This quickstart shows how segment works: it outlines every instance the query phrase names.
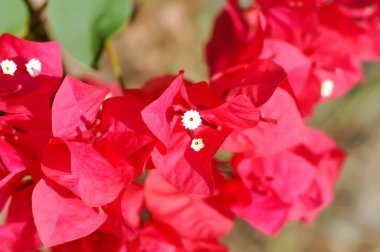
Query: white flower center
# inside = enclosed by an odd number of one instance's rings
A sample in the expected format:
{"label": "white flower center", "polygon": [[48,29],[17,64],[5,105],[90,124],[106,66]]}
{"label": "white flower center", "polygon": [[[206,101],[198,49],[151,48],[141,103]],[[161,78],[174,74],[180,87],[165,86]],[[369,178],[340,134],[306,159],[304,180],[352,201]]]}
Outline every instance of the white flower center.
{"label": "white flower center", "polygon": [[1,65],[2,70],[4,74],[12,75],[13,76],[17,69],[17,66],[14,61],[6,59],[7,60],[3,60],[0,65]]}
{"label": "white flower center", "polygon": [[205,147],[205,146],[201,138],[197,138],[199,139],[193,139],[191,144],[191,148],[195,151],[197,152],[201,150],[201,149]]}
{"label": "white flower center", "polygon": [[325,98],[326,98],[332,95],[334,89],[334,85],[335,85],[333,81],[330,79],[328,79],[324,81],[321,84],[321,96]]}
{"label": "white flower center", "polygon": [[32,58],[34,59],[29,60],[29,62],[25,65],[29,73],[33,78],[39,75],[40,75],[42,69],[42,65],[40,61],[38,59]]}
{"label": "white flower center", "polygon": [[187,110],[182,117],[182,121],[183,125],[186,129],[193,130],[197,128],[201,125],[202,121],[202,120],[198,111],[193,110]]}

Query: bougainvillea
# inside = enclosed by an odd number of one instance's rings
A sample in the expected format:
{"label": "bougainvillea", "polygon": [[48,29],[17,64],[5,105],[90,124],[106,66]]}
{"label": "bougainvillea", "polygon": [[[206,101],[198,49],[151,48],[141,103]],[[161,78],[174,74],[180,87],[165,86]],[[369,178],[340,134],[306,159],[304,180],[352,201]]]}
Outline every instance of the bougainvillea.
{"label": "bougainvillea", "polygon": [[[297,220],[310,223],[333,199],[333,190],[346,155],[326,134],[305,126],[305,119],[312,115],[315,104],[343,95],[364,77],[360,64],[365,60],[374,60],[380,57],[379,7],[376,1],[260,0],[243,9],[236,0],[229,0],[216,20],[212,36],[206,47],[206,57],[210,71],[210,80],[195,83],[187,79],[183,70],[176,75],[161,75],[150,80],[139,89],[127,89],[118,93],[102,86],[86,83],[64,74],[62,69],[60,44],[53,42],[29,42],[7,34],[0,36],[0,210],[6,214],[5,223],[0,228],[0,251],[22,251],[48,247],[53,251],[227,251],[219,240],[233,228],[234,217],[242,218],[256,229],[269,235],[276,235],[287,222]],[[231,160],[219,160],[215,155],[220,151],[231,153]]]}

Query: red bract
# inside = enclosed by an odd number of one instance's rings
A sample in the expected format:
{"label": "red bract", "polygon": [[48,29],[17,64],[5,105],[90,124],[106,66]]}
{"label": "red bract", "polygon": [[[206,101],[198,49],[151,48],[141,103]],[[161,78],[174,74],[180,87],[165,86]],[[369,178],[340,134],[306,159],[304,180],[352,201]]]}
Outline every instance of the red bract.
{"label": "red bract", "polygon": [[140,112],[146,107],[147,103],[132,92],[127,91],[123,97],[113,97],[105,101],[102,106],[102,116],[99,130],[104,135],[95,142],[95,148],[105,155],[111,164],[132,174],[128,179],[132,179],[140,176],[150,156],[153,146],[153,140],[147,127],[144,123]]}
{"label": "red bract", "polygon": [[222,209],[217,209],[206,197],[197,195],[190,194],[179,191],[166,182],[159,174],[152,171],[148,176],[146,183],[145,193],[145,197],[148,209],[151,213],[153,219],[156,219],[166,223],[173,227],[181,236],[190,240],[210,240],[218,238],[226,234],[232,228],[232,221],[230,217],[222,213]]}
{"label": "red bract", "polygon": [[53,135],[56,137],[60,137],[66,139],[72,139],[78,136],[81,137],[86,137],[85,134],[89,126],[94,123],[100,106],[109,92],[109,89],[89,85],[81,82],[67,75],[63,82],[55,97],[52,109],[52,125]]}
{"label": "red bract", "polygon": [[[319,78],[321,85],[321,98],[332,98],[340,95],[348,91],[351,87],[359,82],[362,78],[362,72],[360,68],[358,56],[351,53],[349,46],[344,40],[341,33],[332,30],[324,25],[319,16],[319,10],[316,9],[311,2],[303,1],[300,6],[294,6],[290,3],[276,3],[265,6],[262,10],[259,15],[266,20],[266,36],[277,39],[283,40],[296,46],[308,57],[313,61],[313,72]],[[325,88],[326,83],[326,81],[332,83],[332,88]],[[331,11],[329,15],[335,15]]]}
{"label": "red bract", "polygon": [[[127,178],[127,174],[124,174],[115,168],[98,152],[94,150],[92,146],[85,143],[66,142],[57,138],[53,138],[43,153],[42,162],[42,169],[46,176],[63,186],[69,189],[75,194],[81,198],[84,203],[92,207],[104,205],[112,201],[116,198],[123,187]],[[60,163],[55,161],[60,159]]]}
{"label": "red bract", "polygon": [[[340,0],[330,4],[322,5],[319,11],[319,16],[322,24],[336,31],[344,38],[344,42],[348,45],[352,55],[362,60],[377,60],[380,56],[380,28],[378,24],[380,17],[380,6],[378,2],[373,0],[368,1],[352,0]],[[330,19],[331,15],[333,15],[335,19]]]}
{"label": "red bract", "polygon": [[228,97],[226,98],[237,96],[235,95],[243,94],[250,98],[253,104],[258,107],[262,105],[271,97],[273,93],[280,85],[280,84],[286,80],[287,76],[281,67],[270,60],[258,60],[249,64],[239,65],[214,75],[211,81],[211,86],[214,91],[221,96]]}
{"label": "red bract", "polygon": [[[5,252],[18,251],[24,251],[33,250],[37,249],[42,246],[40,239],[38,235],[35,227],[31,209],[31,199],[33,187],[19,187],[18,190],[13,193],[11,201],[9,206],[4,213],[6,213],[5,225],[0,226],[0,238],[1,242],[0,246],[0,250]],[[28,183],[32,182],[29,179]]]}
{"label": "red bract", "polygon": [[[53,105],[52,112],[52,123],[53,135],[60,138],[51,139],[45,150],[42,159],[42,165],[44,173],[50,178],[69,189],[83,200],[87,204],[91,206],[99,206],[113,201],[123,187],[127,178],[126,173],[110,164],[104,156],[93,148],[92,143],[96,138],[100,137],[97,132],[95,127],[98,126],[96,120],[100,106],[108,93],[108,89],[88,85],[67,76],[56,95]],[[77,140],[77,142],[67,141],[69,140]],[[55,162],[58,158],[61,162]]]}
{"label": "red bract", "polygon": [[[263,158],[256,158],[248,153],[235,155],[232,161],[232,165],[242,180],[245,187],[240,185],[241,190],[246,196],[240,200],[236,200],[232,205],[232,209],[235,213],[248,221],[255,227],[269,234],[276,234],[280,229],[288,220],[301,219],[309,222],[313,220],[318,212],[324,207],[332,201],[332,188],[338,177],[344,155],[328,138],[321,133],[313,130],[308,129],[305,133],[303,142],[291,149],[274,155]],[[238,191],[236,184],[234,189],[227,189]],[[314,152],[314,146],[319,146]]]}
{"label": "red bract", "polygon": [[[240,10],[237,1],[229,0],[226,9],[221,13],[215,25],[213,36],[207,47],[207,56],[212,75],[213,74],[239,64],[251,62],[259,58],[264,59],[270,58],[283,67],[287,72],[291,89],[289,92],[294,94],[297,102],[303,115],[309,115],[312,111],[313,106],[318,102],[327,98],[332,98],[343,94],[362,79],[362,72],[359,64],[362,59],[352,52],[352,45],[342,36],[344,32],[338,29],[333,30],[330,24],[325,24],[324,19],[331,22],[332,11],[316,8],[314,1],[259,1],[260,8],[250,8],[246,10]],[[347,26],[347,22],[340,26],[348,31],[357,25],[351,20],[351,26]],[[369,39],[374,44],[378,44],[373,36]],[[223,48],[222,53],[217,53],[219,48]]]}
{"label": "red bract", "polygon": [[287,220],[288,213],[292,204],[300,194],[307,190],[311,183],[314,173],[314,168],[308,163],[292,154],[281,153],[265,158],[244,158],[244,156],[234,156],[233,165],[242,179],[247,188],[251,190],[252,203],[248,206],[241,208],[236,207],[235,211],[244,218],[248,220],[253,226],[261,230],[270,234],[276,234]]}
{"label": "red bract", "polygon": [[0,147],[2,151],[1,157],[6,167],[11,171],[28,168],[30,173],[37,179],[41,176],[39,161],[42,150],[51,136],[50,126],[46,125],[46,121],[43,121],[34,117],[31,118],[22,114],[15,114],[13,115],[5,115],[0,117],[0,133],[1,137],[0,142]]}
{"label": "red bract", "polygon": [[[152,153],[152,157],[155,167],[165,178],[170,183],[183,191],[204,194],[212,194],[214,190],[211,166],[211,160],[227,136],[230,130],[217,124],[212,121],[208,121],[201,123],[191,130],[187,130],[181,121],[186,111],[195,111],[199,117],[202,113],[201,109],[208,108],[207,100],[202,102],[207,104],[207,105],[197,106],[189,99],[186,87],[188,85],[190,90],[197,87],[191,85],[198,85],[203,88],[202,83],[198,84],[185,83],[182,72],[178,77],[172,78],[173,82],[165,83],[169,87],[154,101],[142,111],[142,116],[144,121],[153,134],[157,139],[156,147]],[[200,143],[201,149],[192,149],[192,143],[198,139],[203,141],[204,146]],[[162,83],[161,79],[157,80]]]}
{"label": "red bract", "polygon": [[206,49],[207,62],[209,66],[211,76],[230,67],[243,63],[249,62],[256,59],[260,55],[263,45],[263,36],[261,28],[259,24],[256,31],[251,28],[241,14],[238,5],[238,1],[234,0],[231,0],[226,2],[225,10],[220,13],[215,22],[213,34],[211,39],[208,43]]}
{"label": "red bract", "polygon": [[236,216],[245,220],[257,229],[270,235],[274,235],[278,233],[281,228],[286,222],[290,207],[289,205],[283,202],[275,195],[265,194],[259,193],[247,187],[239,180],[235,179],[227,182],[224,186],[222,193],[223,197],[227,199],[231,210]]}
{"label": "red bract", "polygon": [[139,214],[143,207],[144,198],[144,194],[143,187],[136,184],[132,184],[124,189],[116,200],[104,207],[103,208],[105,212],[108,216],[107,223],[106,223],[117,237],[122,240],[130,240],[138,236],[138,227],[140,226],[141,222]]}
{"label": "red bract", "polygon": [[106,215],[98,212],[86,205],[67,190],[58,186],[51,182],[40,180],[36,186],[33,193],[33,217],[40,237],[44,245],[51,246],[71,241],[88,235],[97,229],[106,219]]}
{"label": "red bract", "polygon": [[22,178],[23,177],[25,176],[26,172],[25,170],[21,170],[16,172],[9,172],[5,167],[1,166],[0,167],[0,211],[2,211],[5,204],[10,196],[19,185]]}
{"label": "red bract", "polygon": [[[166,182],[162,176],[153,171],[149,173],[146,183],[145,196],[147,208],[151,214],[153,220],[157,220],[168,225],[174,230],[173,234],[177,233],[178,237],[181,241],[184,251],[205,251],[209,250],[216,251],[223,251],[226,249],[218,243],[217,239],[226,234],[232,227],[232,215],[224,209],[220,208],[220,203],[212,201],[213,197],[209,198],[202,196],[181,192]],[[174,250],[178,252],[183,250]]]}
{"label": "red bract", "polygon": [[[35,103],[36,99],[41,102],[45,99],[47,101],[56,90],[62,78],[63,72],[61,61],[61,48],[59,44],[55,42],[32,42],[23,40],[8,34],[3,34],[0,38],[0,63],[4,62],[1,67],[0,72],[0,84],[1,82],[0,95],[1,99],[0,104],[0,109],[9,112],[16,113],[39,114],[44,113],[50,108],[43,103]],[[14,63],[15,69],[12,68]]]}
{"label": "red bract", "polygon": [[[253,65],[257,64],[263,68],[251,68],[250,71],[230,70],[218,74],[212,79],[211,86],[217,90],[224,90],[223,94],[229,99],[236,99],[242,94],[259,107],[254,110],[260,120],[255,123],[250,123],[249,127],[240,127],[235,123],[234,130],[223,144],[222,148],[229,151],[238,152],[254,151],[258,155],[269,155],[294,145],[299,142],[301,136],[300,132],[304,126],[298,109],[294,101],[290,95],[282,89],[277,87],[286,82],[286,75],[276,64],[270,61],[256,61]],[[268,65],[274,68],[271,72],[267,67]],[[245,114],[252,114],[253,112],[247,112]],[[248,122],[247,115],[244,120]],[[237,69],[242,69],[240,65]],[[241,113],[245,110],[240,109]],[[275,77],[269,74],[272,73]]]}
{"label": "red bract", "polygon": [[299,145],[292,149],[292,152],[301,157],[313,165],[316,169],[316,174],[311,186],[300,198],[298,203],[294,205],[289,218],[296,219],[301,219],[307,222],[311,222],[316,218],[317,214],[333,201],[333,188],[339,176],[345,157],[345,153],[337,147],[335,143],[323,133],[313,129],[307,129],[303,142]]}
{"label": "red bract", "polygon": [[153,221],[144,227],[141,231],[140,241],[134,243],[132,248],[136,251],[152,251],[165,252],[167,251],[172,252],[183,251],[183,244],[179,235],[175,230],[168,225],[157,221]]}

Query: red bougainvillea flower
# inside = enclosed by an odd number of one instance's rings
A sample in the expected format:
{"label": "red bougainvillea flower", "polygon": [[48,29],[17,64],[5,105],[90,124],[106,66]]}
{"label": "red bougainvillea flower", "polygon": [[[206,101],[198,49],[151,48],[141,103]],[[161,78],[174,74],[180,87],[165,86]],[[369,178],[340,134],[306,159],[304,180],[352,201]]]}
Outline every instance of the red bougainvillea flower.
{"label": "red bougainvillea flower", "polygon": [[[42,150],[51,137],[51,110],[50,106],[51,100],[59,85],[63,74],[61,62],[61,50],[58,43],[40,43],[26,41],[4,33],[0,38],[0,147],[1,151],[0,194],[0,209],[4,210],[7,216],[5,223],[0,232],[2,242],[0,250],[9,251],[23,251],[38,248],[41,244],[34,226],[31,205],[31,198],[34,182],[38,181],[43,175],[40,168],[40,159]],[[4,208],[4,203],[9,199],[11,204]]]}
{"label": "red bougainvillea flower", "polygon": [[[184,82],[182,73],[178,77],[164,76],[151,81],[146,84],[145,90],[151,93],[157,99],[147,106],[142,112],[142,116],[145,123],[157,139],[157,145],[152,153],[152,157],[155,167],[171,184],[175,185],[183,190],[195,190],[201,192],[209,193],[212,189],[212,182],[210,161],[224,139],[213,141],[209,142],[201,136],[197,135],[193,137],[188,133],[194,133],[194,128],[199,131],[200,126],[208,130],[207,135],[214,139],[218,131],[210,127],[206,127],[200,124],[201,120],[198,110],[189,104],[188,97],[183,82]],[[192,149],[192,142],[194,138],[199,139],[199,144],[202,138],[202,146]],[[218,144],[219,141],[219,145],[213,147],[212,143]],[[185,128],[192,128],[193,130],[189,131]],[[197,123],[193,123],[196,119]],[[150,88],[155,86],[155,89]],[[189,115],[187,118],[185,114]],[[196,188],[197,184],[199,188]]]}
{"label": "red bougainvillea flower", "polygon": [[[109,91],[105,88],[97,87],[88,85],[76,80],[71,77],[66,77],[55,97],[52,109],[52,126],[53,134],[56,138],[51,139],[44,151],[42,158],[42,169],[47,176],[59,184],[71,190],[83,200],[87,204],[91,206],[99,206],[113,201],[123,187],[126,180],[123,172],[112,166],[101,153],[94,149],[92,143],[98,136],[96,126],[99,108]],[[60,159],[60,163],[55,161]]]}
{"label": "red bougainvillea flower", "polygon": [[[56,245],[88,235],[99,227],[106,219],[102,212],[94,212],[91,207],[101,207],[117,200],[120,193],[133,179],[141,174],[152,148],[152,138],[145,134],[145,130],[140,113],[145,104],[138,98],[128,94],[122,97],[110,98],[104,101],[109,91],[108,89],[89,85],[67,76],[63,82],[54,99],[52,110],[52,129],[54,137],[49,142],[43,151],[41,163],[44,174],[52,181],[40,182],[39,186],[46,189],[34,192],[33,213],[38,231],[42,240],[45,245]],[[78,207],[77,211],[68,212],[71,218],[66,217],[67,212],[57,212],[56,218],[60,220],[60,225],[46,225],[45,211],[40,204],[45,200],[55,201],[63,205],[75,203]],[[94,215],[96,218],[86,226],[76,232],[69,234],[62,234],[71,223],[70,218],[77,222],[90,217],[81,214],[80,208],[89,215]],[[44,190],[51,190],[52,198],[45,198]],[[63,196],[59,191],[66,191]]]}
{"label": "red bougainvillea flower", "polygon": [[231,213],[220,207],[220,202],[212,200],[213,198],[186,193],[178,190],[166,182],[164,178],[157,172],[151,170],[145,183],[145,196],[147,207],[153,219],[164,223],[172,227],[181,238],[186,251],[198,251],[202,250],[223,251],[224,249],[216,240],[227,234],[232,227],[233,223]]}
{"label": "red bougainvillea flower", "polygon": [[213,93],[207,83],[203,82],[193,84],[183,79],[183,72],[176,77],[162,76],[147,83],[145,90],[157,98],[142,111],[143,120],[157,140],[155,148],[152,153],[153,164],[160,174],[170,183],[182,191],[201,194],[212,194],[214,190],[211,165],[211,160],[232,129],[244,128],[248,125],[254,126],[258,123],[259,113],[250,100],[245,96],[235,96],[226,102]]}
{"label": "red bougainvillea flower", "polygon": [[[359,0],[340,0],[328,3],[327,1],[322,2],[318,11],[319,17],[322,24],[339,33],[344,39],[344,43],[348,45],[352,55],[362,60],[374,60],[380,58],[380,28],[379,24],[380,18],[380,5],[378,1],[374,0],[361,1]],[[330,18],[334,15],[334,19]]]}
{"label": "red bougainvillea flower", "polygon": [[360,59],[350,50],[350,45],[346,43],[340,32],[331,29],[323,24],[319,16],[320,12],[311,1],[300,1],[300,6],[294,6],[291,1],[281,1],[274,3],[262,2],[262,8],[253,10],[258,13],[263,20],[264,18],[266,37],[283,40],[294,45],[298,48],[308,57],[313,61],[313,71],[320,81],[320,90],[321,100],[328,98],[334,98],[346,92],[362,79],[362,72],[360,68]]}
{"label": "red bougainvillea flower", "polygon": [[[361,60],[367,60],[378,56],[378,27],[376,23],[379,17],[378,6],[377,1],[337,0],[338,1],[315,0],[314,1],[306,0],[295,1],[291,0],[283,0],[265,1],[260,0],[256,3],[261,8],[251,8],[246,15],[249,17],[248,20],[256,16],[260,16],[261,21],[268,25],[266,28],[269,36],[279,38],[282,40],[289,41],[297,46],[303,51],[307,49],[311,50],[310,45],[314,45],[313,39],[325,41],[331,36],[331,32],[336,34],[336,38],[340,42],[345,53],[349,53],[351,57]],[[334,15],[334,19],[328,18]],[[324,51],[328,46],[324,50],[323,46],[320,50]],[[292,29],[289,25],[294,25]],[[288,18],[292,15],[293,19]]]}
{"label": "red bougainvillea flower", "polygon": [[[360,62],[380,57],[380,6],[378,1],[338,0],[333,2],[320,0],[258,0],[250,7],[242,9],[237,0],[229,0],[216,22],[213,35],[206,49],[211,81],[194,83],[185,79],[182,70],[177,76],[163,75],[148,81],[141,90],[111,90],[91,78],[92,86],[67,75],[62,81],[61,49],[58,43],[28,42],[8,34],[0,35],[0,211],[5,214],[4,224],[0,228],[0,251],[26,251],[49,247],[53,251],[139,251],[143,252],[227,251],[219,240],[232,229],[234,216],[242,218],[259,230],[270,235],[276,235],[287,221],[300,220],[310,223],[333,199],[333,188],[338,178],[345,155],[327,136],[315,130],[306,128],[302,116],[308,116],[317,102],[343,94],[362,78]],[[223,163],[215,157],[219,150],[231,152],[231,159]]]}
{"label": "red bougainvillea flower", "polygon": [[[78,236],[79,239],[77,239],[51,247],[52,251],[56,251],[63,252],[68,251],[72,252],[81,251],[85,252],[100,251],[139,251],[140,241],[143,240],[143,231],[141,228],[141,221],[139,215],[143,207],[143,189],[141,185],[133,184],[125,188],[125,189],[114,202],[102,207],[107,217],[106,221],[93,232],[85,236],[83,235]],[[75,222],[78,218],[77,216],[73,216]]]}
{"label": "red bougainvillea flower", "polygon": [[235,0],[229,0],[225,10],[220,14],[215,25],[213,36],[207,47],[207,56],[212,75],[236,64],[247,63],[258,58],[266,59],[270,58],[283,67],[287,72],[291,89],[289,92],[295,95],[296,100],[303,115],[310,114],[314,105],[319,101],[341,95],[362,79],[362,74],[359,63],[359,58],[352,54],[349,46],[338,32],[324,25],[320,18],[314,2],[297,1],[301,6],[292,5],[293,1],[259,1],[260,8],[250,8],[242,11]]}
{"label": "red bougainvillea flower", "polygon": [[[52,126],[54,138],[45,149],[42,161],[42,166],[45,174],[56,182],[70,189],[84,200],[88,204],[92,206],[103,205],[114,200],[127,181],[131,181],[135,177],[139,176],[149,156],[151,147],[143,147],[150,144],[152,139],[144,133],[145,127],[142,122],[140,111],[145,106],[144,102],[131,95],[104,100],[110,90],[106,88],[96,87],[83,83],[68,76],[62,84],[54,100],[52,111]],[[57,157],[62,163],[56,162]]]}
{"label": "red bougainvillea flower", "polygon": [[[253,62],[259,58],[266,59],[270,59],[281,66],[286,71],[290,85],[287,88],[290,94],[294,95],[298,104],[299,108],[303,114],[308,114],[313,106],[320,98],[320,86],[318,81],[311,71],[312,61],[297,48],[290,44],[283,41],[271,39],[264,36],[262,25],[258,20],[257,13],[252,11],[246,13],[240,10],[237,1],[227,1],[226,9],[221,13],[216,22],[213,35],[207,46],[207,57],[211,75],[218,75],[218,72],[223,71],[230,68],[234,69],[234,66]],[[309,82],[317,81],[316,85],[310,85]],[[282,73],[278,73],[276,76],[280,77]],[[242,76],[248,75],[248,68],[247,73]]]}
{"label": "red bougainvillea flower", "polygon": [[335,146],[333,142],[320,132],[308,128],[304,135],[304,141],[294,148],[263,158],[254,158],[249,153],[233,155],[232,165],[243,182],[244,186],[239,182],[235,182],[234,188],[229,188],[226,192],[242,190],[241,195],[246,195],[240,201],[236,200],[233,206],[232,211],[249,222],[255,227],[262,231],[272,235],[277,234],[280,229],[288,220],[300,219],[311,222],[319,211],[332,201],[332,189],[338,177],[344,158],[343,152]]}
{"label": "red bougainvillea flower", "polygon": [[54,42],[44,43],[32,42],[23,40],[8,34],[3,34],[0,38],[0,111],[1,115],[0,120],[0,138],[1,158],[5,168],[11,173],[27,168],[30,175],[37,180],[41,177],[40,166],[40,158],[42,149],[51,136],[51,111],[50,107],[51,99],[59,85],[62,76],[61,51],[59,44]]}
{"label": "red bougainvillea flower", "polygon": [[243,95],[249,99],[257,108],[256,112],[259,112],[259,124],[249,124],[246,128],[241,127],[231,133],[224,143],[222,149],[233,152],[242,152],[253,151],[258,155],[270,155],[294,145],[301,141],[302,135],[301,133],[304,126],[302,119],[296,104],[290,94],[280,87],[287,85],[287,76],[282,68],[270,60],[258,60],[248,64],[240,65],[219,73],[213,77],[210,84],[212,89],[217,93],[229,100]]}
{"label": "red bougainvillea flower", "polygon": [[322,210],[333,201],[333,189],[342,168],[345,157],[345,153],[340,149],[336,145],[333,141],[322,132],[312,129],[307,129],[303,142],[290,151],[303,158],[310,163],[316,168],[316,173],[313,181],[309,189],[299,198],[297,203],[292,206],[289,218],[292,219],[300,219],[307,222],[312,222],[320,212]]}
{"label": "red bougainvillea flower", "polygon": [[[49,102],[49,100],[60,84],[63,73],[61,61],[61,48],[58,42],[32,42],[23,40],[8,34],[3,34],[0,38],[0,110],[15,113],[37,114],[48,113],[49,106],[45,106],[45,101]],[[41,101],[38,103],[34,102],[37,100]]]}

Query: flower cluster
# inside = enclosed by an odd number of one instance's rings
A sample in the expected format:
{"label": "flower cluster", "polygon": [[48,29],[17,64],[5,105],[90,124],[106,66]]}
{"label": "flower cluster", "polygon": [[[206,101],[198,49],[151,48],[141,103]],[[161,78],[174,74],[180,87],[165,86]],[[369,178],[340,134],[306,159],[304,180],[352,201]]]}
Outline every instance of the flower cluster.
{"label": "flower cluster", "polygon": [[224,11],[220,15],[216,22],[213,36],[207,47],[207,58],[212,75],[240,64],[246,64],[259,59],[270,59],[286,71],[289,84],[285,89],[292,94],[303,116],[309,115],[316,104],[327,99],[335,98],[345,93],[360,81],[363,75],[360,65],[363,60],[374,60],[380,57],[380,6],[378,1],[340,0],[333,1],[327,0],[257,0],[255,5],[245,9],[240,8],[237,0],[229,0]]}
{"label": "flower cluster", "polygon": [[240,217],[262,232],[275,236],[288,221],[299,220],[310,222],[333,200],[333,188],[346,155],[323,133],[305,126],[305,120],[319,102],[341,95],[362,79],[361,61],[380,57],[380,7],[377,1],[363,1],[279,0],[260,0],[246,10],[240,7],[237,0],[229,0],[216,21],[213,35],[207,46],[206,55],[210,70],[210,81],[195,83],[185,79],[183,70],[177,75],[162,75],[148,81],[142,88],[115,92],[103,86],[87,84],[70,76],[64,76],[61,64],[60,45],[54,42],[42,43],[25,41],[6,34],[0,36],[0,209],[5,215],[5,223],[0,228],[0,251],[25,251],[45,246],[54,251],[226,251],[219,239],[230,231],[235,217]]}

